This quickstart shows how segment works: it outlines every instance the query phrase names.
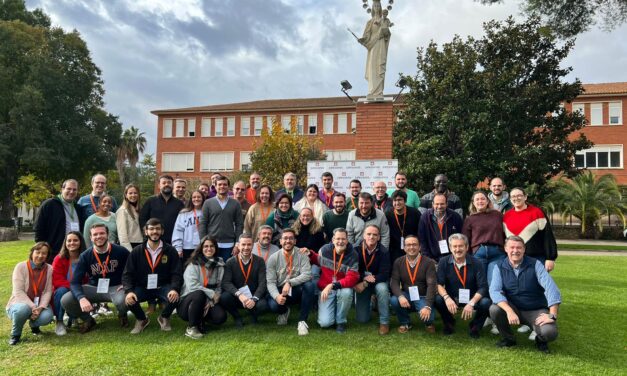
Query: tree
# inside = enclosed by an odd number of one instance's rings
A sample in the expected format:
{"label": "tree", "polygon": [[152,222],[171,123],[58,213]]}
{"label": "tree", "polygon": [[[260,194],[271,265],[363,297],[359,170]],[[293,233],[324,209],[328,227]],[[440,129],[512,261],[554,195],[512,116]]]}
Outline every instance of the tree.
{"label": "tree", "polygon": [[[534,17],[540,17],[549,29],[562,37],[567,38],[573,37],[587,30],[598,22],[601,21],[601,28],[607,31],[614,29],[627,21],[627,1],[623,0],[580,0],[576,1],[568,0],[527,0],[523,2],[523,12],[528,15]],[[481,0],[482,3],[487,4],[501,3],[504,0]]]}
{"label": "tree", "polygon": [[[136,177],[136,166],[139,159],[139,155],[145,151],[146,144],[146,140],[144,132],[139,132],[139,129],[132,126],[123,132],[120,145],[116,149],[116,168],[117,168],[121,185],[125,185],[125,183],[135,177]],[[127,178],[124,168],[127,160],[131,169],[130,174],[131,179]]]}
{"label": "tree", "polygon": [[137,178],[136,183],[140,189],[141,199],[141,203],[145,202],[146,199],[154,194],[155,188],[156,176],[157,178],[156,162],[152,154],[144,154],[142,160],[137,167]]}
{"label": "tree", "polygon": [[627,214],[627,205],[622,202],[622,194],[614,176],[609,174],[600,176],[596,178],[591,171],[586,171],[571,180],[562,178],[553,183],[554,191],[548,196],[548,200],[557,212],[561,212],[564,222],[570,214],[581,221],[581,235],[588,236],[595,225],[602,231],[603,224],[600,218],[604,215],[616,215],[623,223],[623,227],[627,226],[625,214]]}
{"label": "tree", "polygon": [[308,136],[299,134],[296,119],[292,118],[289,131],[283,129],[281,122],[275,118],[270,133],[266,128],[262,132],[261,138],[253,143],[254,152],[250,156],[253,170],[258,172],[263,178],[264,182],[275,188],[282,187],[283,175],[288,172],[294,172],[301,181],[307,177],[306,165],[308,160],[326,160],[326,155],[320,151],[321,139],[316,136]]}
{"label": "tree", "polygon": [[418,74],[414,77],[407,77],[410,91],[404,99],[406,106],[398,115],[399,120],[394,130],[394,156],[399,159],[400,167],[408,172],[410,180],[419,183],[416,188],[428,191],[432,189],[432,178],[439,173],[447,174],[452,187],[467,203],[476,184],[494,176],[501,176],[509,187],[534,185],[545,187],[547,180],[563,171],[570,175],[576,174],[573,164],[575,151],[591,147],[591,143],[582,135],[572,134],[583,127],[585,120],[580,114],[567,113],[560,103],[572,101],[583,91],[579,81],[568,83],[561,80],[570,72],[570,68],[562,69],[560,64],[572,47],[572,41],[559,46],[552,37],[541,32],[539,19],[532,19],[518,25],[511,18],[501,23],[494,21],[484,24],[485,36],[478,40],[469,37],[465,42],[458,35],[449,43],[444,44],[441,49],[433,42],[425,49],[418,49]]}
{"label": "tree", "polygon": [[87,46],[77,31],[67,33],[60,28],[52,27],[48,18],[41,10],[27,11],[23,1],[6,0],[0,2],[0,85],[0,166],[3,178],[0,182],[1,217],[10,218],[13,212],[12,195],[19,176],[32,174],[42,181],[61,181],[70,177],[79,179],[95,171],[105,171],[114,166],[114,150],[120,141],[121,125],[116,117],[103,110],[103,89],[100,69],[92,62]]}

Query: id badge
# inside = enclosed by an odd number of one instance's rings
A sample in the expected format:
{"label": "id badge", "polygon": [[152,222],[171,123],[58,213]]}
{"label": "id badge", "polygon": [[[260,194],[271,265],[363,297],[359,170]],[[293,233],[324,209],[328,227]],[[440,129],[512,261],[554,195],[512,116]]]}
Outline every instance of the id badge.
{"label": "id badge", "polygon": [[147,289],[156,289],[158,285],[158,274],[148,274],[147,277]]}
{"label": "id badge", "polygon": [[404,237],[401,237],[400,240],[400,249],[403,250],[404,250]]}
{"label": "id badge", "polygon": [[470,290],[468,289],[459,289],[459,293],[458,295],[460,304],[468,304],[470,301]]}
{"label": "id badge", "polygon": [[251,299],[252,299],[253,296],[250,289],[248,285],[244,285],[244,286],[238,289],[238,290],[242,296],[243,294],[246,298]]}
{"label": "id badge", "polygon": [[288,296],[290,296],[291,298],[292,294],[292,288],[291,286],[288,292]]}
{"label": "id badge", "polygon": [[79,224],[78,222],[71,222],[70,225],[70,230],[73,231],[80,231]]}
{"label": "id badge", "polygon": [[334,283],[338,282],[337,281],[337,280],[336,276],[333,276],[332,281]]}
{"label": "id badge", "polygon": [[39,306],[40,299],[41,298],[37,296],[37,297],[34,298],[33,302],[36,308],[37,307]]}
{"label": "id badge", "polygon": [[417,286],[410,286],[409,289],[410,300],[412,301],[416,301],[420,300],[419,290]]}
{"label": "id badge", "polygon": [[448,254],[449,252],[448,245],[446,240],[440,240],[438,242],[440,253],[441,254]]}
{"label": "id badge", "polygon": [[108,293],[110,280],[109,278],[100,278],[98,281],[97,289],[97,293],[100,294],[106,294]]}

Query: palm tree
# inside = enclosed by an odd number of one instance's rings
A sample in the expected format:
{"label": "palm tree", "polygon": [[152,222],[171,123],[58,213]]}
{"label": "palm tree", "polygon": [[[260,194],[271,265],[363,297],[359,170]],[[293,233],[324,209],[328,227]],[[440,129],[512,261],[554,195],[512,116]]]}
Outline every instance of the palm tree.
{"label": "palm tree", "polygon": [[585,235],[596,224],[601,231],[602,225],[601,217],[606,214],[610,215],[614,214],[622,220],[624,228],[626,224],[627,205],[623,203],[620,189],[613,175],[603,175],[596,178],[591,171],[585,171],[572,180],[568,180],[562,177],[554,183],[554,191],[549,195],[548,200],[557,211],[561,212],[564,221],[570,214],[581,221],[581,234]]}
{"label": "palm tree", "polygon": [[143,132],[139,132],[139,129],[132,126],[123,132],[120,145],[116,151],[116,166],[119,174],[121,185],[125,186],[126,180],[124,174],[124,165],[127,160],[133,173],[139,160],[139,155],[145,151],[146,143],[147,142]]}

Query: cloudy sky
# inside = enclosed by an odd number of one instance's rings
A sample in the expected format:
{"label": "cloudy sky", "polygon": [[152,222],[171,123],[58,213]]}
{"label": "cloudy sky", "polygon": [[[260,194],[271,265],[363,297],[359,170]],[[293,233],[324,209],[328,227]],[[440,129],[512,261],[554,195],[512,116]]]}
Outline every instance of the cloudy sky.
{"label": "cloudy sky", "polygon": [[[68,30],[77,29],[87,42],[96,64],[102,69],[106,92],[105,100],[107,111],[119,116],[125,128],[134,126],[145,132],[148,142],[147,151],[153,154],[156,148],[156,119],[151,110],[277,98],[341,96],[339,81],[347,79],[353,84],[353,95],[365,95],[367,84],[363,77],[366,51],[346,29],[360,35],[369,16],[361,7],[362,0],[51,0],[26,0],[28,8],[42,8],[51,18],[53,23]],[[389,17],[394,23],[388,58],[386,92],[394,94],[398,73],[416,74],[416,48],[427,45],[431,39],[439,43],[449,42],[455,34],[481,36],[482,22],[494,19],[501,20],[510,15],[519,16],[519,0],[505,0],[504,4],[485,6],[470,0],[396,0]],[[579,78],[585,83],[627,81],[624,69],[627,64],[627,25],[608,33],[595,29],[579,37],[575,48],[565,63],[574,68],[570,78]]]}

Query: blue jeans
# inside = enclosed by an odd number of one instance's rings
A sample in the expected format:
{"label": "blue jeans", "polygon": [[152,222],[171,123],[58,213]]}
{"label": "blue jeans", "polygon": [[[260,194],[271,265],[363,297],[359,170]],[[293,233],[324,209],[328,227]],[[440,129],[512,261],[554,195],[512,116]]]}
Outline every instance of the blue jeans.
{"label": "blue jeans", "polygon": [[329,327],[335,324],[346,324],[348,312],[352,304],[353,298],[353,288],[342,288],[337,290],[332,290],[325,301],[319,300],[318,321],[319,325],[323,328]]}
{"label": "blue jeans", "polygon": [[499,246],[493,245],[481,245],[477,250],[474,255],[476,257],[483,263],[484,267],[484,271],[487,279],[488,285],[490,285],[493,271],[499,261],[507,257],[505,252],[503,248]]}
{"label": "blue jeans", "polygon": [[387,282],[380,282],[375,284],[369,284],[367,288],[360,293],[356,293],[356,320],[361,323],[366,323],[370,321],[372,308],[371,305],[371,296],[375,293],[377,300],[377,304],[379,315],[379,320],[380,324],[389,325],[389,308],[390,294]]}
{"label": "blue jeans", "polygon": [[163,301],[167,304],[161,314],[164,318],[169,318],[174,310],[178,307],[178,302],[173,303],[169,302],[167,295],[172,289],[168,284],[155,289],[148,289],[138,286],[133,289],[137,297],[135,304],[129,306],[129,310],[133,313],[138,320],[146,320],[146,315],[140,305],[141,302],[154,300],[155,299],[159,299]]}
{"label": "blue jeans", "polygon": [[218,257],[221,257],[225,263],[232,255],[233,247],[228,247],[230,248],[219,248],[217,249],[217,253]]}
{"label": "blue jeans", "polygon": [[[279,305],[273,297],[269,294],[267,296],[268,309],[274,313],[282,314],[287,312],[288,305],[292,305],[300,302],[300,306],[299,321],[307,321],[308,316],[313,306],[315,285],[310,280],[300,285],[292,287],[292,295],[286,297],[286,301],[284,305]],[[283,287],[282,285],[277,288],[280,292]]]}
{"label": "blue jeans", "polygon": [[48,325],[53,321],[53,311],[48,307],[41,311],[39,317],[35,320],[31,320],[30,319],[32,312],[31,308],[27,304],[21,303],[16,303],[7,308],[6,312],[12,322],[12,327],[11,336],[21,336],[23,328],[27,320],[30,320],[30,326],[32,328]]}
{"label": "blue jeans", "polygon": [[[409,297],[409,293],[403,291],[403,296],[409,301],[411,306],[409,309],[401,307],[398,297],[392,296],[390,300],[392,307],[395,311],[400,324],[401,325],[410,325],[411,321],[409,315],[412,310],[418,312],[427,305],[426,299],[422,297],[417,301],[411,301]],[[432,325],[435,318],[435,312],[432,306],[429,319],[423,323],[427,326]]]}
{"label": "blue jeans", "polygon": [[54,307],[54,314],[58,322],[62,322],[65,311],[62,306],[61,302],[61,298],[62,298],[64,294],[70,291],[70,289],[65,287],[60,287],[55,290],[53,297]]}

